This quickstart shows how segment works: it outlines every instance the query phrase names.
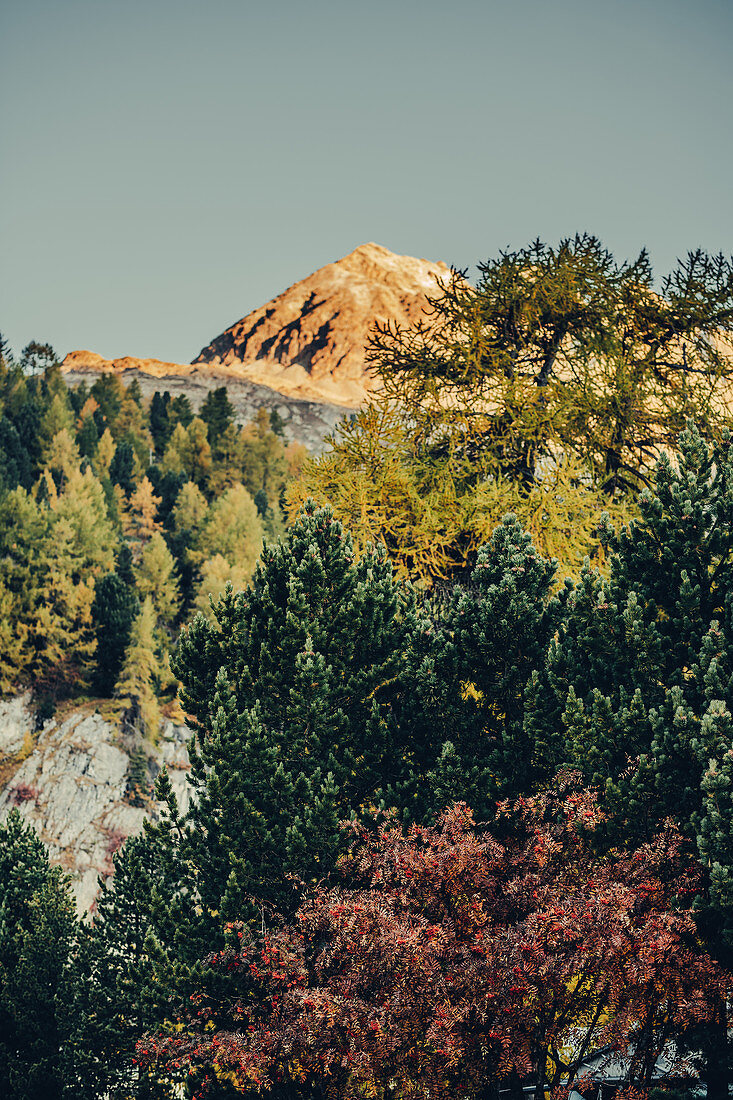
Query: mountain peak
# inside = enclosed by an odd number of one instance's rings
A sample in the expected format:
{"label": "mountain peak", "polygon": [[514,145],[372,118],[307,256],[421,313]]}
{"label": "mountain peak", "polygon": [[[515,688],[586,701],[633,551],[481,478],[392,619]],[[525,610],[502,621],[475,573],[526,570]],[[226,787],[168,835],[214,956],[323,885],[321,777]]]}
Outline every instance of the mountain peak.
{"label": "mountain peak", "polygon": [[287,395],[337,403],[357,408],[377,382],[365,365],[365,347],[376,322],[392,321],[405,326],[415,322],[426,310],[428,297],[439,294],[438,280],[449,275],[449,269],[444,263],[398,255],[373,241],[359,246],[346,256],[323,267],[226,329],[201,351],[193,363],[225,368],[231,373],[274,388]]}

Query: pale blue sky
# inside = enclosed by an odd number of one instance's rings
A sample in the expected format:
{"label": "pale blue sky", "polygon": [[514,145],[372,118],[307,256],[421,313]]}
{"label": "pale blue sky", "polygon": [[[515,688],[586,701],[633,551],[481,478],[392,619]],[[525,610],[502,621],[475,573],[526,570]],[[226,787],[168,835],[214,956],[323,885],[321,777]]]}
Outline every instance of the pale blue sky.
{"label": "pale blue sky", "polygon": [[620,257],[646,244],[660,273],[693,246],[733,253],[733,2],[726,0],[486,0],[272,3],[220,0],[4,0],[0,6],[0,183],[0,327],[17,352],[31,339],[52,342],[60,354],[81,346],[113,358],[125,354],[188,361],[223,328],[313,270],[371,239],[399,252],[466,266],[537,237],[554,241],[577,230],[595,232]]}

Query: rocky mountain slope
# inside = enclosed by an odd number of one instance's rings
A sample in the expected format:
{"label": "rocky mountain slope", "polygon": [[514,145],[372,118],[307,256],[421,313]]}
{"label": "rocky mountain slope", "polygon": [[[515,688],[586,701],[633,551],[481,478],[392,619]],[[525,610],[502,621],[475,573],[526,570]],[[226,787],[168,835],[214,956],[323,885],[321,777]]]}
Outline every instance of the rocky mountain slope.
{"label": "rocky mountain slope", "polygon": [[449,274],[447,265],[395,254],[373,242],[359,247],[341,260],[328,264],[226,329],[203,349],[191,365],[128,357],[110,360],[90,351],[70,351],[61,367],[72,385],[102,373],[117,372],[126,384],[137,377],[144,394],[167,389],[174,395],[184,392],[198,409],[210,390],[225,384],[241,420],[251,419],[259,407],[276,408],[285,423],[285,434],[316,451],[344,414],[361,406],[377,382],[365,363],[364,348],[375,322],[392,321],[405,326],[422,316],[429,297],[439,293],[438,279]]}
{"label": "rocky mountain slope", "polygon": [[70,386],[85,382],[90,386],[100,373],[117,373],[125,386],[137,379],[144,396],[149,397],[157,390],[170,392],[171,396],[187,395],[195,411],[199,409],[210,391],[225,385],[240,423],[251,421],[260,408],[276,409],[284,423],[284,433],[288,439],[304,444],[312,453],[318,453],[323,447],[325,438],[350,410],[339,405],[286,397],[273,388],[248,381],[225,370],[193,367],[189,364],[178,364],[146,359],[142,360],[129,357],[108,361],[93,352],[75,350],[65,357],[61,367]]}
{"label": "rocky mountain slope", "polygon": [[[107,877],[112,872],[112,857],[128,836],[141,831],[144,817],[154,811],[154,805],[137,806],[129,791],[131,745],[115,724],[90,706],[80,707],[46,722],[39,734],[33,734],[35,718],[30,707],[29,693],[0,703],[0,766],[3,782],[0,786],[0,821],[15,805],[48,846],[51,860],[69,872],[80,914],[92,909],[100,876]],[[187,809],[189,796],[186,774],[189,766],[187,750],[188,730],[169,721],[163,723],[156,748],[148,745],[150,756],[147,764],[150,777],[166,765],[180,806]]]}
{"label": "rocky mountain slope", "polygon": [[365,365],[364,349],[375,322],[391,321],[408,326],[424,315],[428,297],[439,293],[438,279],[450,275],[447,265],[398,255],[375,243],[361,246],[337,262],[328,264],[225,330],[201,351],[193,363],[228,369],[239,376],[278,389],[280,393],[358,407],[378,382]]}

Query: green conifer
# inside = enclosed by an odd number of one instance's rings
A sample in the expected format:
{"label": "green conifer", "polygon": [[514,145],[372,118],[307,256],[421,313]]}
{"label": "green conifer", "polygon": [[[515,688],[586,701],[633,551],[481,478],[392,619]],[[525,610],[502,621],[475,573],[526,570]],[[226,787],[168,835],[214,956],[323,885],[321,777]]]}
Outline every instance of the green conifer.
{"label": "green conifer", "polygon": [[[708,889],[700,901],[700,927],[712,950],[729,966],[733,958],[733,801],[731,794],[733,747],[733,444],[728,436],[710,448],[692,425],[681,436],[677,464],[664,455],[657,464],[654,488],[641,494],[639,519],[615,534],[608,523],[603,534],[610,551],[610,579],[606,582],[588,568],[567,601],[567,613],[549,652],[546,677],[538,687],[536,705],[525,724],[530,737],[552,737],[552,731],[566,728],[564,758],[583,770],[590,782],[604,793],[608,842],[647,840],[667,816],[678,821],[708,871]],[[718,1028],[704,1037],[711,1074],[726,1062],[725,1012],[722,1004]],[[708,1078],[708,1096],[727,1097],[727,1085],[716,1075]]]}
{"label": "green conifer", "polygon": [[423,797],[427,810],[439,812],[450,800],[466,800],[481,819],[487,816],[495,799],[527,790],[537,781],[548,776],[547,760],[537,753],[524,728],[525,698],[533,678],[543,669],[547,648],[560,616],[564,598],[550,597],[557,562],[541,557],[513,514],[506,516],[480,552],[468,584],[455,587],[445,602],[436,594],[426,608],[432,608],[431,621],[423,635],[426,645],[425,655],[413,675],[416,696],[421,699],[424,736],[418,739],[432,750],[430,730],[440,729],[445,740],[433,765],[423,762],[427,780]]}
{"label": "green conifer", "polygon": [[352,541],[328,511],[307,506],[282,544],[265,547],[250,588],[236,595],[230,588],[214,608],[214,622],[198,616],[179,644],[174,670],[183,682],[182,704],[193,717],[197,734],[191,773],[194,794],[183,847],[188,862],[196,868],[203,913],[255,916],[259,904],[289,909],[296,899],[293,887],[283,876],[289,870],[305,880],[324,875],[332,865],[340,844],[338,820],[352,813],[370,813],[378,806],[383,791],[411,769],[411,749],[394,722],[395,702],[406,688],[402,679],[415,621],[412,593],[396,581],[382,549],[372,548],[356,561]]}
{"label": "green conifer", "polygon": [[10,1100],[60,1100],[65,1082],[61,1051],[68,1030],[69,960],[76,929],[76,921],[68,881],[58,868],[50,868],[45,847],[32,829],[23,822],[17,810],[12,810],[6,822],[0,826],[0,1094]]}

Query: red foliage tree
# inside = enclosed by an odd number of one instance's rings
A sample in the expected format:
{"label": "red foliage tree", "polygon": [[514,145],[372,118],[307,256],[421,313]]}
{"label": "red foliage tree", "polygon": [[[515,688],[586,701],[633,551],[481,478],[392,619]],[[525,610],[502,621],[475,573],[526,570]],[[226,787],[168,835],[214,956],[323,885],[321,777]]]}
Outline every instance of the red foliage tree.
{"label": "red foliage tree", "polygon": [[593,796],[567,781],[550,794],[501,806],[493,832],[477,829],[465,805],[450,808],[434,828],[412,827],[406,834],[391,821],[372,831],[352,825],[354,840],[341,868],[346,885],[318,889],[299,911],[295,925],[254,939],[244,927],[231,926],[232,946],[208,959],[209,987],[193,998],[178,1034],[148,1038],[138,1048],[143,1065],[187,1068],[205,1096],[208,1085],[225,1080],[238,1092],[260,1091],[276,1097],[493,1097],[503,1087],[520,1097],[523,1085],[562,1090],[581,1080],[583,1056],[604,1045],[630,1051],[628,1086],[648,1089],[656,1059],[670,1039],[710,1016],[729,979],[703,951],[687,907],[698,889],[698,874],[672,824],[639,851],[599,858],[590,841],[601,816]]}

